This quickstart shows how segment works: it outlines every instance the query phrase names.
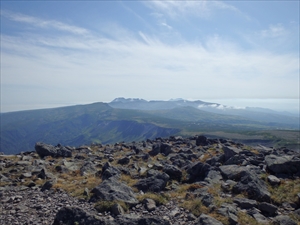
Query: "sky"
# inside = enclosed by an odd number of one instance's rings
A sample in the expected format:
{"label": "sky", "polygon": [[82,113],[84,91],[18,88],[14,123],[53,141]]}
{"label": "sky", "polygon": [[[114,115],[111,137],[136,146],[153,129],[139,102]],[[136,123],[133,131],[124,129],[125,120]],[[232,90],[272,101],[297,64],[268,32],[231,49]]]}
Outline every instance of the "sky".
{"label": "sky", "polygon": [[141,98],[148,100],[165,100],[176,98],[212,101],[240,106],[257,106],[279,110],[292,111],[299,110],[300,89],[299,84],[299,1],[216,1],[202,0],[188,1],[184,0],[176,1],[47,1],[4,1],[0,1],[1,7],[1,112],[5,112],[99,102],[109,102],[118,97]]}

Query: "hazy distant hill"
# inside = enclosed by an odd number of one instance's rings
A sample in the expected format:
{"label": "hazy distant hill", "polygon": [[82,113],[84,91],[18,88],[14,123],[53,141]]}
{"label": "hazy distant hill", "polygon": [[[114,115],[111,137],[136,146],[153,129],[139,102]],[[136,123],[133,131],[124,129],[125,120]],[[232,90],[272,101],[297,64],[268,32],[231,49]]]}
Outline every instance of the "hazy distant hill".
{"label": "hazy distant hill", "polygon": [[279,112],[272,110],[263,108],[251,107],[240,108],[236,107],[227,106],[216,103],[203,102],[199,100],[195,101],[190,101],[182,99],[174,99],[167,101],[148,101],[141,99],[133,99],[117,98],[108,104],[112,107],[124,109],[154,110],[161,110],[172,109],[180,107],[187,107],[187,106],[207,112],[225,115],[238,116],[246,118],[252,120],[256,121],[260,121],[266,123],[289,124],[295,129],[299,128],[299,118],[287,112]]}
{"label": "hazy distant hill", "polygon": [[[283,116],[276,114],[271,114],[267,115],[263,113],[255,112],[251,115],[249,109],[247,112],[248,116],[240,115],[229,115],[205,111],[199,105],[211,107],[215,103],[207,103],[200,101],[194,101],[194,102],[182,100],[162,101],[147,101],[140,99],[129,99],[119,98],[108,104],[104,103],[98,103],[57,108],[25,111],[6,113],[1,113],[1,133],[0,138],[1,146],[0,151],[9,154],[25,151],[32,150],[35,143],[40,141],[55,145],[59,143],[66,145],[78,146],[80,145],[93,143],[113,143],[123,141],[138,141],[160,137],[167,137],[171,135],[189,135],[204,132],[220,132],[218,131],[241,133],[266,130],[287,129],[297,129],[300,123],[296,123],[297,118]],[[263,116],[268,117],[263,121]],[[261,119],[255,120],[256,116]]]}

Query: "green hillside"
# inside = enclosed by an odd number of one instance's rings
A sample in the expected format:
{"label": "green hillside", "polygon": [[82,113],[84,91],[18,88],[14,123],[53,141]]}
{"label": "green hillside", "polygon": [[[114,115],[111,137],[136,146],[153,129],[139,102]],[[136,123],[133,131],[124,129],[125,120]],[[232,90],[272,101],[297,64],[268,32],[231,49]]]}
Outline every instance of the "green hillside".
{"label": "green hillside", "polygon": [[[35,143],[39,141],[49,143],[54,145],[59,144],[77,146],[85,144],[96,143],[113,143],[123,141],[140,141],[148,138],[153,139],[157,137],[166,137],[172,135],[190,135],[202,133],[224,132],[233,134],[249,132],[259,132],[267,130],[286,129],[290,129],[289,125],[283,126],[282,124],[257,122],[237,116],[216,114],[199,110],[192,107],[182,107],[164,110],[147,111],[126,109],[119,109],[113,108],[105,103],[93,103],[95,104],[73,106],[50,109],[24,111],[1,114],[1,147],[0,151],[9,154],[32,150]],[[270,140],[274,140],[274,136],[270,136]],[[263,138],[268,137],[265,134]]]}

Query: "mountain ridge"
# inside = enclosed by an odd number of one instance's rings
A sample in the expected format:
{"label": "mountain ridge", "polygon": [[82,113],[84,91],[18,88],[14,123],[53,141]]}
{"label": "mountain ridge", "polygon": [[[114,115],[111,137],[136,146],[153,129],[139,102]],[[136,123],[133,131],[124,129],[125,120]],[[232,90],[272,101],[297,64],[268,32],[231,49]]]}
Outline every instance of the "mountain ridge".
{"label": "mountain ridge", "polygon": [[[213,135],[220,131],[232,133],[242,133],[247,136],[251,132],[261,132],[265,130],[297,130],[298,126],[295,119],[288,118],[275,114],[270,115],[260,114],[260,116],[264,115],[263,119],[257,120],[256,116],[257,112],[251,114],[253,118],[240,115],[235,115],[221,114],[207,111],[195,107],[200,101],[194,101],[178,100],[170,102],[162,101],[149,101],[138,99],[129,99],[121,98],[113,103],[101,103],[101,102],[84,105],[80,105],[61,107],[49,109],[32,110],[6,113],[0,114],[1,118],[1,136],[0,134],[1,147],[0,152],[9,153],[16,153],[30,150],[32,145],[38,141],[42,141],[52,144],[62,143],[66,145],[73,145],[77,146],[82,144],[99,143],[110,143],[122,141],[138,141],[149,138],[154,138],[158,136],[181,135],[191,135],[197,133],[205,133]],[[282,142],[282,138],[273,135],[259,134],[264,140],[265,137],[272,142],[277,142],[290,144],[293,143],[298,143],[292,132],[287,140]],[[125,107],[121,108],[120,104]],[[142,103],[143,107],[139,107]]]}

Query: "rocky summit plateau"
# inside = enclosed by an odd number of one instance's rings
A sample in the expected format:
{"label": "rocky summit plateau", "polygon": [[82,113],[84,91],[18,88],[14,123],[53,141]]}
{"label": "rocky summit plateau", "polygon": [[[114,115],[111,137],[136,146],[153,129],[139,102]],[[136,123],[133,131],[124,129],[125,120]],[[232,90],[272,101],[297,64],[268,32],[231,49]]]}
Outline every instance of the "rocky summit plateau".
{"label": "rocky summit plateau", "polygon": [[135,225],[182,225],[249,225],[265,224],[274,225],[300,225],[300,153],[284,147],[278,148],[267,147],[260,145],[253,147],[223,139],[209,139],[204,136],[195,136],[187,138],[172,136],[168,138],[159,138],[138,142],[107,144],[95,144],[77,147],[63,146],[59,144],[55,146],[39,142],[34,145],[35,151],[23,152],[13,155],[0,154],[0,224],[15,225],[19,224],[88,225]]}

